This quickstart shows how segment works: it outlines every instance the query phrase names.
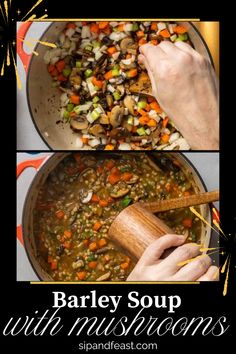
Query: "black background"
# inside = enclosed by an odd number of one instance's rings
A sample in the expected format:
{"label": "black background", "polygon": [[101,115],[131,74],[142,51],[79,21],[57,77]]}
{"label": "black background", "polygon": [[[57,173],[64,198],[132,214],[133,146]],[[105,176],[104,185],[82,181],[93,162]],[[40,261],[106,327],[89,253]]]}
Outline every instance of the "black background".
{"label": "black background", "polygon": [[[78,343],[83,340],[99,342],[108,340],[103,338],[86,338],[66,337],[64,332],[55,337],[25,337],[21,335],[14,337],[2,337],[2,329],[11,316],[15,317],[28,315],[33,317],[35,309],[41,313],[50,308],[52,303],[51,291],[64,291],[68,294],[85,295],[90,291],[96,289],[99,294],[126,296],[129,291],[137,290],[142,295],[179,295],[182,299],[182,307],[176,311],[174,318],[185,317],[211,316],[215,317],[226,316],[231,326],[223,337],[201,336],[172,337],[128,338],[109,338],[109,340],[142,342],[158,342],[159,353],[166,353],[170,350],[189,354],[192,350],[206,351],[209,344],[211,352],[218,352],[222,349],[226,350],[236,328],[235,309],[235,278],[236,274],[235,245],[233,238],[236,229],[235,194],[235,140],[233,126],[233,122],[235,118],[235,91],[234,87],[235,75],[235,58],[232,54],[231,34],[233,33],[233,24],[228,15],[224,17],[221,8],[220,12],[215,5],[208,14],[205,7],[198,6],[194,11],[189,11],[188,4],[181,3],[174,7],[168,5],[164,11],[160,9],[158,4],[150,6],[141,3],[134,5],[130,2],[130,11],[125,4],[108,2],[107,7],[105,1],[82,8],[82,2],[69,0],[65,3],[46,0],[35,11],[38,17],[43,15],[45,7],[50,18],[88,17],[103,18],[143,18],[147,17],[198,18],[202,20],[219,20],[221,28],[220,84],[221,88],[221,139],[220,166],[221,216],[222,228],[226,234],[232,234],[231,241],[223,245],[232,252],[231,267],[228,292],[226,296],[222,296],[224,276],[220,282],[195,285],[133,285],[129,284],[117,285],[31,285],[26,282],[16,283],[16,250],[15,227],[14,223],[16,198],[15,187],[15,164],[16,142],[15,138],[16,120],[16,85],[13,67],[6,69],[6,75],[0,79],[1,97],[1,147],[2,169],[1,174],[1,226],[1,303],[0,330],[2,346],[6,344],[9,351],[15,346],[27,353],[36,350],[61,352],[65,349],[67,353],[76,352]],[[72,322],[73,317],[90,315],[99,317],[112,316],[107,310],[100,310],[94,311],[88,309],[83,311],[74,310],[62,310],[64,323]],[[12,1],[11,18],[20,19],[31,7],[36,1]],[[5,27],[2,21],[3,30],[1,42],[5,45],[7,40],[15,38],[15,21],[11,21],[11,26]],[[130,312],[124,300],[118,312],[119,317],[125,314],[132,317]],[[168,315],[165,311],[152,309],[151,314],[163,318]],[[18,8],[22,11],[19,17],[15,14]]]}

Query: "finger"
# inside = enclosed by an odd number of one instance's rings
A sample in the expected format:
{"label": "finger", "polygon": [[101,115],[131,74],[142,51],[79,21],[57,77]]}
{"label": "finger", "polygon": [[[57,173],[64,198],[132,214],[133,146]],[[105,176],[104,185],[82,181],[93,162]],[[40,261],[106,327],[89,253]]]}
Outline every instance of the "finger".
{"label": "finger", "polygon": [[194,55],[199,55],[199,53],[194,50],[189,44],[179,41],[180,42],[175,42],[173,45],[180,50],[181,50],[187,53],[196,56]]}
{"label": "finger", "polygon": [[162,262],[163,267],[167,267],[172,274],[175,274],[183,265],[182,263],[195,257],[199,255],[200,253],[200,248],[201,246],[194,243],[189,243],[175,249],[167,258],[165,258]]}
{"label": "finger", "polygon": [[150,44],[146,44],[142,46],[141,45],[140,50],[141,54],[143,54],[148,63],[150,68],[154,71],[156,67],[158,67],[160,59],[161,60],[166,59],[166,53],[158,46],[160,45],[156,46]]}
{"label": "finger", "polygon": [[178,281],[195,281],[204,274],[206,273],[212,262],[211,258],[207,255],[202,255],[198,257],[193,261],[184,266],[173,276],[173,280]]}
{"label": "finger", "polygon": [[179,53],[180,49],[171,42],[167,41],[162,41],[158,46],[158,48],[163,49],[161,50],[169,56],[175,56]]}
{"label": "finger", "polygon": [[181,235],[169,234],[168,234],[161,237],[148,246],[141,257],[140,261],[145,264],[148,265],[152,265],[157,262],[165,250],[171,248],[169,247],[174,247],[182,245],[185,241],[185,237]]}
{"label": "finger", "polygon": [[210,266],[206,273],[201,276],[201,277],[196,280],[200,281],[218,281],[219,279],[219,271],[218,267],[214,266]]}

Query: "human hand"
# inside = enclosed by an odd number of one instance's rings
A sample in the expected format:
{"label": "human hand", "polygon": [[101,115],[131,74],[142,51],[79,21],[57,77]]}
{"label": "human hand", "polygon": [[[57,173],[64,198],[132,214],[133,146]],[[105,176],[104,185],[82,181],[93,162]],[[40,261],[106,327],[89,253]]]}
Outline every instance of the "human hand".
{"label": "human hand", "polygon": [[[200,250],[201,246],[193,243],[183,244],[186,238],[184,236],[167,234],[155,241],[149,246],[147,248],[131,273],[127,279],[127,281],[209,281],[218,280],[217,266],[211,266],[211,260],[209,256],[205,255],[199,255],[201,254]],[[171,247],[178,247],[169,255],[163,259],[161,258],[165,250],[169,249]],[[193,258],[195,259],[188,263],[180,265],[184,262]]]}
{"label": "human hand", "polygon": [[157,46],[146,44],[140,47],[141,54],[138,59],[145,65],[151,81],[153,93],[164,111],[173,121],[177,128],[190,145],[192,149],[203,150],[214,150],[219,148],[219,116],[218,93],[218,84],[216,75],[209,61],[197,52],[188,44],[181,42],[174,43],[163,41]]}

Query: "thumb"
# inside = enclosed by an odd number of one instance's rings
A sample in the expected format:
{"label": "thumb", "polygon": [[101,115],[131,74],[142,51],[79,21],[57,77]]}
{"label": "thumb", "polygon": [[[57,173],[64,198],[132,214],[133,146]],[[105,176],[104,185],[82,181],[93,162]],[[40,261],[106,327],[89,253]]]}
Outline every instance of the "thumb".
{"label": "thumb", "polygon": [[181,245],[185,242],[186,238],[185,236],[181,235],[172,234],[168,234],[161,237],[148,246],[142,255],[139,262],[145,263],[145,265],[152,265],[156,263],[160,258],[164,252],[166,250],[172,247],[176,247]]}
{"label": "thumb", "polygon": [[152,89],[152,93],[157,99],[157,87],[155,79],[153,73],[147,60],[145,56],[141,54],[140,54],[138,58],[139,61],[144,64],[151,82]]}

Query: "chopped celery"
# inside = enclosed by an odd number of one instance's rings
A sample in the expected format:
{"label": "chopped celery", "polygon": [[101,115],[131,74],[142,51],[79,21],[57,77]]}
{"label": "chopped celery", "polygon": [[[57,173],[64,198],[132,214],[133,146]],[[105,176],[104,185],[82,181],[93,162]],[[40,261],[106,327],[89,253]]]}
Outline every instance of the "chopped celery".
{"label": "chopped celery", "polygon": [[179,34],[177,39],[174,41],[185,41],[189,38],[188,37],[187,33],[183,34]]}
{"label": "chopped celery", "polygon": [[63,118],[65,119],[69,119],[69,112],[65,110],[63,114]]}
{"label": "chopped celery", "polygon": [[71,69],[69,68],[67,68],[63,70],[63,74],[66,78],[67,77],[70,75],[71,72]]}
{"label": "chopped celery", "polygon": [[80,61],[76,61],[76,68],[81,68],[82,66],[82,62]]}
{"label": "chopped celery", "polygon": [[140,127],[142,128],[138,128],[137,131],[138,135],[143,136],[141,135],[146,135],[146,131],[145,131],[144,127]]}
{"label": "chopped celery", "polygon": [[138,31],[139,27],[137,23],[133,23],[133,26],[132,31]]}
{"label": "chopped celery", "polygon": [[53,81],[51,85],[52,87],[56,87],[59,86],[59,82],[57,81]]}
{"label": "chopped celery", "polygon": [[98,104],[97,103],[93,103],[93,107],[96,108],[98,107]]}
{"label": "chopped celery", "polygon": [[120,101],[121,96],[119,92],[117,91],[116,90],[113,94],[114,99],[118,101],[119,99]]}
{"label": "chopped celery", "polygon": [[68,103],[67,106],[67,111],[70,112],[74,109],[74,104],[72,103]]}
{"label": "chopped celery", "polygon": [[96,41],[94,41],[92,45],[93,45],[93,48],[97,48],[101,46],[100,42]]}
{"label": "chopped celery", "polygon": [[101,99],[97,96],[95,96],[92,101],[94,102],[92,103],[96,103]]}
{"label": "chopped celery", "polygon": [[85,50],[90,51],[92,51],[93,47],[89,45],[87,45],[86,47],[85,45]]}
{"label": "chopped celery", "polygon": [[127,119],[128,124],[133,125],[134,121],[134,117],[130,115],[129,117],[128,115],[128,121]]}
{"label": "chopped celery", "polygon": [[92,70],[91,69],[87,69],[84,74],[85,74],[86,79],[87,78],[91,76],[92,74]]}
{"label": "chopped celery", "polygon": [[97,109],[94,109],[91,114],[91,118],[94,120],[98,119],[100,116],[100,114]]}
{"label": "chopped celery", "polygon": [[137,104],[138,108],[140,109],[144,109],[146,107],[147,103],[146,101],[142,100],[143,101],[139,101]]}
{"label": "chopped celery", "polygon": [[119,69],[120,71],[119,66],[115,66],[112,70],[112,73],[113,77],[121,75],[120,74]]}

